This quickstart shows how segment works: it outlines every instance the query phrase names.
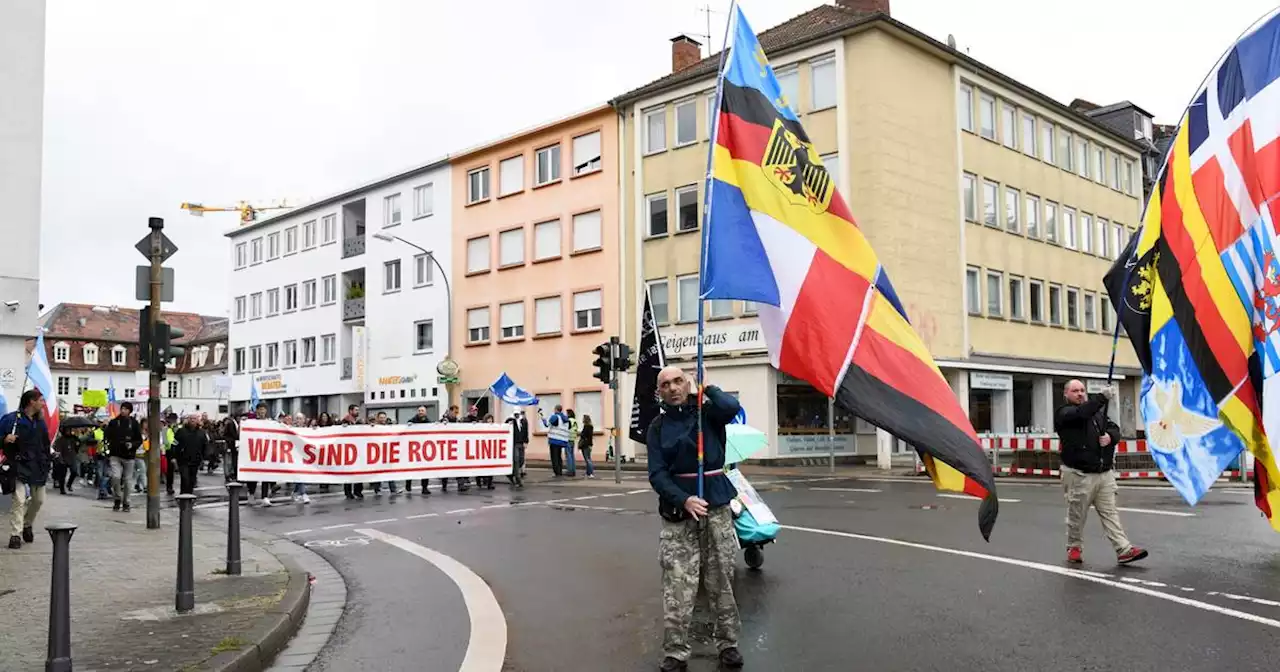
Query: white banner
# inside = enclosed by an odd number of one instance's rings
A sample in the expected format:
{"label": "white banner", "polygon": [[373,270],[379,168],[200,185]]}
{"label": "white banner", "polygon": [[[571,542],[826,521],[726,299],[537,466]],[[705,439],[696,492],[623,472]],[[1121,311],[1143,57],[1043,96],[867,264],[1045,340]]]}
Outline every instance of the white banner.
{"label": "white banner", "polygon": [[298,428],[267,420],[244,420],[239,445],[239,476],[246,481],[275,481],[335,484],[432,478],[510,475],[512,468],[511,429],[505,424],[475,424],[359,425],[318,428]]}

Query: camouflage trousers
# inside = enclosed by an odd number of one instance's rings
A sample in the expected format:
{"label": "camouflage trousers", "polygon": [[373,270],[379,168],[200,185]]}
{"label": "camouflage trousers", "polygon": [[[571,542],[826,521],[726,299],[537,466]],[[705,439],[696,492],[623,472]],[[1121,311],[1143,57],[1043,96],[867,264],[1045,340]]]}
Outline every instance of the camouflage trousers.
{"label": "camouflage trousers", "polygon": [[663,655],[687,661],[691,653],[689,632],[700,585],[708,601],[715,619],[714,636],[718,650],[737,646],[741,625],[733,590],[733,575],[739,546],[729,506],[723,506],[710,510],[702,522],[691,520],[675,523],[663,520],[660,538],[660,562],[662,567],[664,623]]}

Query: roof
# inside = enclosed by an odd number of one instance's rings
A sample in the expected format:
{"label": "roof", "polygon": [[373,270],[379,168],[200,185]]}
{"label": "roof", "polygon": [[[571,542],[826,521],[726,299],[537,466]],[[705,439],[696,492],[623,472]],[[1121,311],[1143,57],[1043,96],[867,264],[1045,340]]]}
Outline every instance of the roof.
{"label": "roof", "polygon": [[[1094,106],[1093,109],[1086,110],[1086,115],[1095,117],[1104,115],[1127,108],[1132,108],[1137,111],[1150,118],[1154,118],[1149,112],[1128,100],[1124,100],[1119,102],[1103,106]],[[1077,101],[1086,102],[1081,99],[1077,99]],[[1073,101],[1073,107],[1075,106]]]}
{"label": "roof", "polygon": [[[45,341],[50,342],[58,340],[94,341],[129,344],[136,344],[139,337],[139,311],[135,309],[97,306],[86,304],[59,303],[39,318],[39,323],[45,330]],[[184,336],[176,341],[180,344],[195,342],[202,333],[210,333],[220,321],[225,339],[227,318],[207,316],[190,313],[164,311],[161,316],[164,321],[184,331]]]}
{"label": "roof", "polygon": [[453,153],[449,156],[450,160],[456,162],[464,160],[478,153],[493,149],[527,136],[549,130],[587,116],[598,114],[608,111],[611,107],[607,102],[590,106],[586,109],[517,131],[464,149]]}
{"label": "roof", "polygon": [[227,340],[229,336],[229,320],[226,318],[211,318],[202,316],[204,321],[203,327],[189,341],[194,344],[208,343]]}

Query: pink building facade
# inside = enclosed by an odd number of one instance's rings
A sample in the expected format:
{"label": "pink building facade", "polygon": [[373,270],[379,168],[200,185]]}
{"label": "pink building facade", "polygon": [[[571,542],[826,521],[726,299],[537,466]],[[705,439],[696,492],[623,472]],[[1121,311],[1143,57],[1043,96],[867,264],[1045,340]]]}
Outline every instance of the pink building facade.
{"label": "pink building facade", "polygon": [[[487,399],[488,410],[501,422],[515,410],[490,397],[487,389],[504,371],[522,388],[538,394],[547,413],[557,404],[591,417],[596,431],[594,459],[603,460],[607,441],[606,429],[613,426],[613,394],[593,377],[593,348],[619,332],[620,284],[619,187],[616,114],[606,105],[451,157],[455,201],[453,238],[454,270],[453,355],[460,366],[460,402],[465,406]],[[528,408],[531,432],[530,457],[545,458],[547,445],[534,409]]]}

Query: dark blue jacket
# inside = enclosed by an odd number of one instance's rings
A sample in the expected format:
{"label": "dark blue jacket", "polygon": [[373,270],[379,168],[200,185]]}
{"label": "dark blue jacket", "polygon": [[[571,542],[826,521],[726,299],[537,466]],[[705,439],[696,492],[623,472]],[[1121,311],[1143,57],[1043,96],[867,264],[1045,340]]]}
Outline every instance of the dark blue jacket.
{"label": "dark blue jacket", "polygon": [[[697,473],[697,437],[698,429],[696,396],[692,395],[684,406],[676,407],[663,404],[661,413],[650,425],[646,435],[649,481],[664,503],[682,508],[686,499],[697,494],[697,478],[677,475]],[[706,386],[703,408],[704,454],[704,471],[722,470],[724,466],[726,438],[725,426],[731,422],[741,409],[738,400],[714,386]],[[727,477],[721,473],[704,477],[704,498],[710,507],[724,506],[737,495],[736,490]]]}
{"label": "dark blue jacket", "polygon": [[[34,486],[45,486],[52,461],[49,436],[43,417],[38,415],[33,419],[14,412],[0,418],[0,443],[6,457],[6,464],[10,465],[18,481]],[[3,443],[3,438],[15,432],[15,421],[17,441],[12,444]]]}

